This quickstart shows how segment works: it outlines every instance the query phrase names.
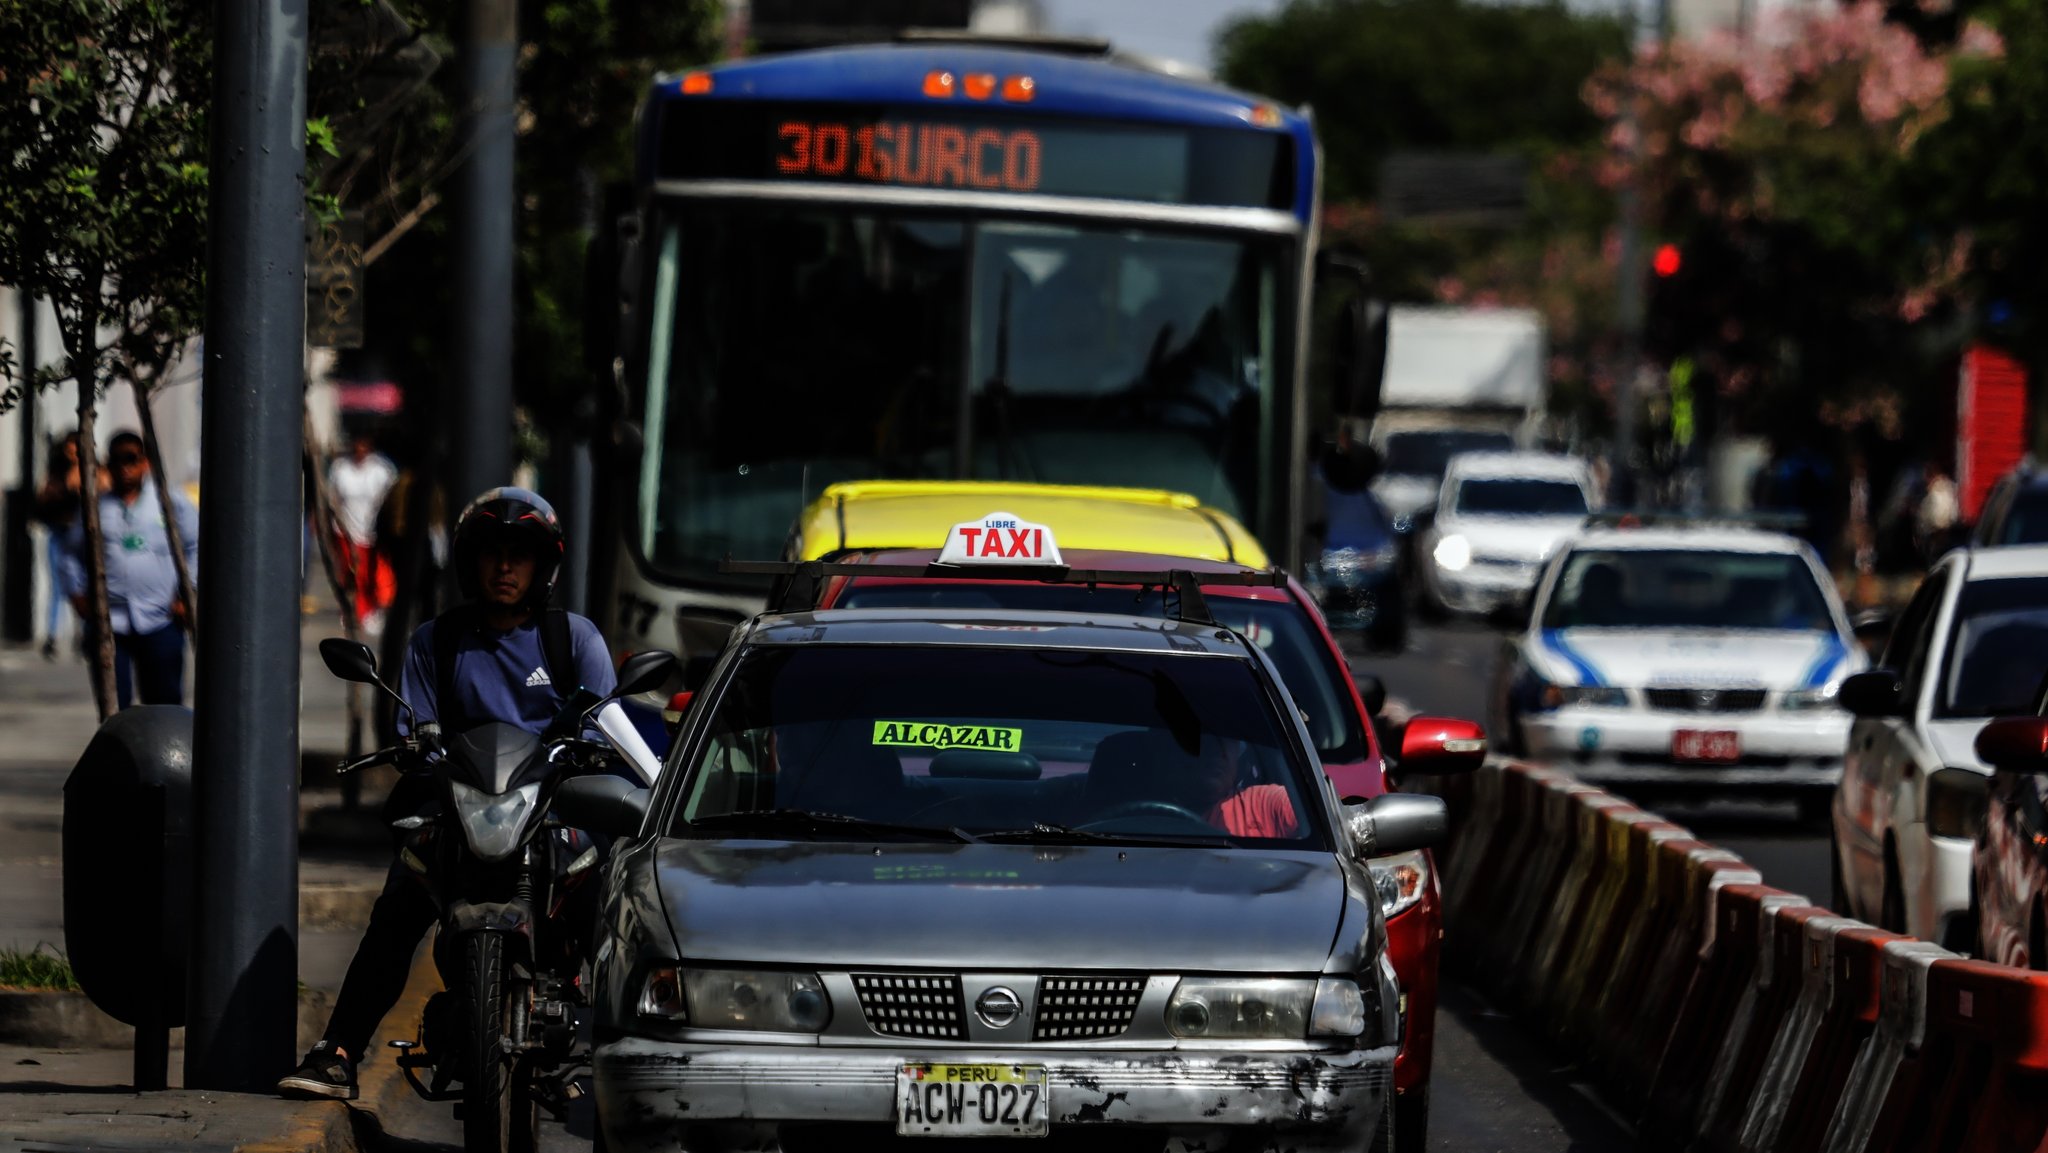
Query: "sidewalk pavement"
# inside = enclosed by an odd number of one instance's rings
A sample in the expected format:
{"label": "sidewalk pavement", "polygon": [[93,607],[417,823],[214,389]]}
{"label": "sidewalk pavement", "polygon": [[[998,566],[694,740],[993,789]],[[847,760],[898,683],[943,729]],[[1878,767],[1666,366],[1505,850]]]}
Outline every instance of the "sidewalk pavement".
{"label": "sidewalk pavement", "polygon": [[[0,1043],[0,1153],[19,1147],[129,1149],[354,1148],[350,1111],[334,1103],[290,1103],[268,1097],[182,1091],[136,1094],[131,1089],[132,1057],[127,1049],[46,1048]],[[98,725],[84,661],[68,651],[47,662],[34,650],[0,650],[0,820],[0,949],[64,948],[61,839],[64,781]],[[343,818],[329,777],[326,788],[302,791],[302,830],[310,829],[301,851],[300,982],[312,991],[337,990],[389,861],[389,847],[373,814],[382,794],[374,787],[363,790],[368,816]],[[326,671],[317,654],[317,640],[342,631],[330,603],[304,619],[301,635],[301,741],[306,763],[331,763],[346,750],[346,686]],[[408,999],[422,1003],[433,976],[430,965],[416,969]],[[418,1006],[393,1014],[394,1037],[411,1037]],[[172,1051],[170,1083],[182,1083],[182,1052]],[[393,1070],[381,1053],[370,1069]]]}

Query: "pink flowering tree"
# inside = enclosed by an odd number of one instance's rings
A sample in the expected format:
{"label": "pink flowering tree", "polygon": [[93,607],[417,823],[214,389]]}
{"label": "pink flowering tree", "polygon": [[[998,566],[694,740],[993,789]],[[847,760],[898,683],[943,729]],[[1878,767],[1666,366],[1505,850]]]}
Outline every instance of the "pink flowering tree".
{"label": "pink flowering tree", "polygon": [[1587,99],[1610,126],[1600,178],[1609,187],[1640,181],[1652,235],[1681,245],[1682,271],[1656,286],[1649,335],[1656,355],[1691,357],[1752,427],[1774,429],[1786,412],[1861,411],[1835,402],[1848,397],[1920,392],[1937,368],[1924,333],[1956,313],[1973,250],[1967,230],[1927,212],[1921,149],[1950,116],[1955,79],[1966,65],[2000,58],[2003,43],[1987,25],[1969,23],[1953,44],[1927,45],[1875,0],[1847,0],[1838,6],[1779,15],[1742,40],[1727,34],[1686,41],[1606,71],[1588,86]]}

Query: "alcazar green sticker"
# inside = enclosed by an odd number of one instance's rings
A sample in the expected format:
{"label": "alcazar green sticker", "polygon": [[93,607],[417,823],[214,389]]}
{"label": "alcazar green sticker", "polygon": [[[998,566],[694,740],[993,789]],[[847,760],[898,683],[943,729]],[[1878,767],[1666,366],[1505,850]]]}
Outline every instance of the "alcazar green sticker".
{"label": "alcazar green sticker", "polygon": [[1021,748],[1022,729],[1016,728],[879,720],[874,723],[873,744],[879,746],[905,746],[943,749],[964,748],[1019,752]]}

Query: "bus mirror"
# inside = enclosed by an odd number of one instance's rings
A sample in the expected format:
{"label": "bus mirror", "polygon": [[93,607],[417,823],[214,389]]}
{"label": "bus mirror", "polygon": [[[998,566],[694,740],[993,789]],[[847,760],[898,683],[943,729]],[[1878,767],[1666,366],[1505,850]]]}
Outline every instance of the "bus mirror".
{"label": "bus mirror", "polygon": [[1338,420],[1351,419],[1370,424],[1380,406],[1386,354],[1387,303],[1378,296],[1370,269],[1361,254],[1347,248],[1325,249],[1317,259],[1315,285],[1317,301],[1336,300],[1322,353],[1328,365],[1332,411],[1325,415]]}

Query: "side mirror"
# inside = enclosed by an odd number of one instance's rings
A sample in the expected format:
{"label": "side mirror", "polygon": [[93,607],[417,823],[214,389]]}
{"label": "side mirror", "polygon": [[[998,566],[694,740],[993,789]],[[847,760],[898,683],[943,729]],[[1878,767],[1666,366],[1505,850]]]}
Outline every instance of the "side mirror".
{"label": "side mirror", "polygon": [[[1998,772],[2037,773],[2048,771],[2048,717],[2008,717],[1992,721],[1980,731],[1975,741],[1975,750],[1978,757]],[[1848,681],[1843,690],[1846,695]]]}
{"label": "side mirror", "polygon": [[1378,717],[1384,709],[1387,693],[1384,684],[1380,678],[1370,673],[1355,673],[1352,678],[1368,717]]}
{"label": "side mirror", "polygon": [[1459,719],[1425,716],[1411,719],[1401,732],[1399,770],[1403,774],[1442,775],[1474,771],[1482,765],[1486,757],[1487,740],[1482,727],[1473,722]]}
{"label": "side mirror", "polygon": [[1382,857],[1429,848],[1439,844],[1446,838],[1449,828],[1448,807],[1442,798],[1426,795],[1397,793],[1379,796],[1361,804],[1349,805],[1346,810],[1354,845],[1362,857]]}
{"label": "side mirror", "polygon": [[615,837],[629,837],[637,835],[646,818],[651,796],[651,790],[636,787],[622,778],[606,775],[594,775],[573,778],[563,783],[554,794],[552,807],[562,820],[570,826]]}
{"label": "side mirror", "polygon": [[319,642],[318,650],[328,670],[339,679],[356,683],[379,684],[375,654],[365,643],[330,636]]}
{"label": "side mirror", "polygon": [[669,680],[682,667],[674,654],[661,650],[648,650],[635,653],[626,659],[620,668],[616,696],[628,696],[653,691]]}
{"label": "side mirror", "polygon": [[1840,706],[1859,717],[1876,718],[1900,716],[1905,713],[1905,687],[1899,674],[1895,670],[1879,668],[1853,675],[1843,681],[1838,698]]}

